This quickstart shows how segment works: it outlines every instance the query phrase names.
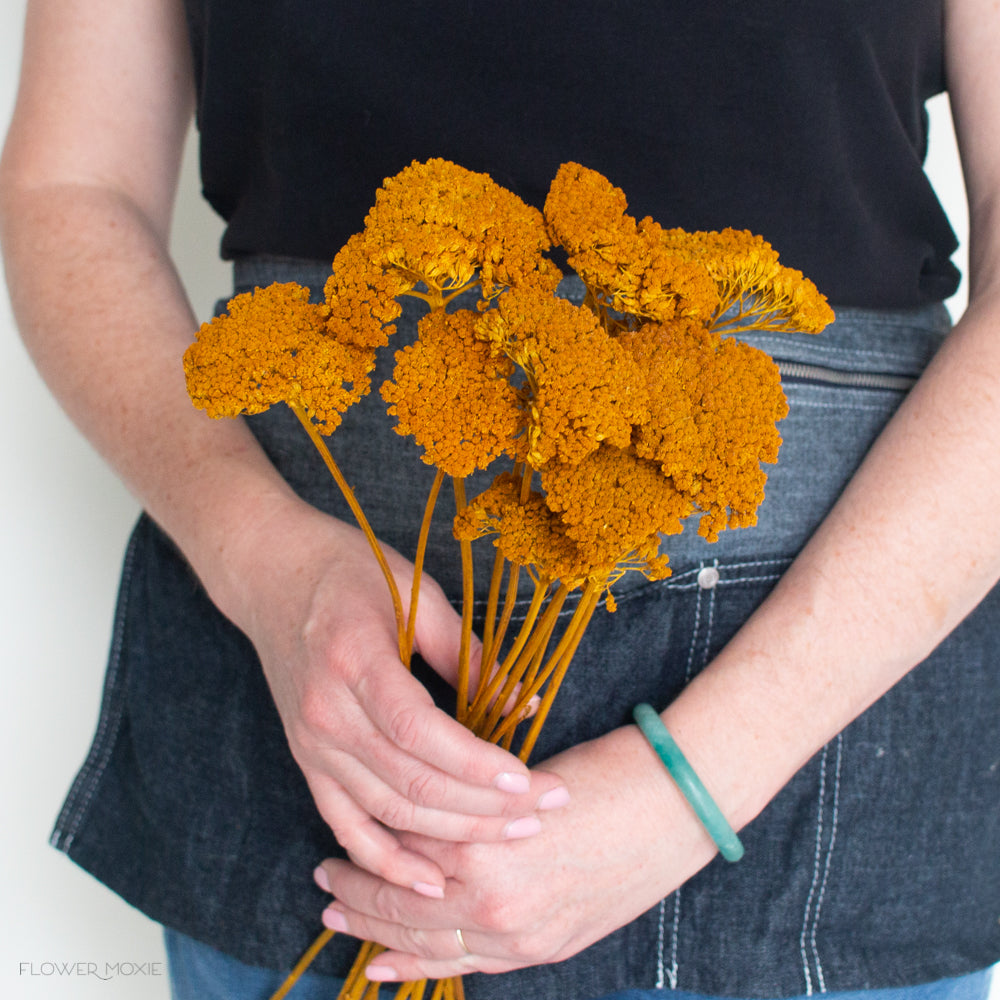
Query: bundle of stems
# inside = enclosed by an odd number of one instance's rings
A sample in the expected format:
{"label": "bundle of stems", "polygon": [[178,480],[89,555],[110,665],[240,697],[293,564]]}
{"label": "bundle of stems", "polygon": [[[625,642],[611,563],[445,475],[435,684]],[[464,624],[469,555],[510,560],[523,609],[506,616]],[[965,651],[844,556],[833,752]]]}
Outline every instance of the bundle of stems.
{"label": "bundle of stems", "polygon": [[[338,252],[320,304],[293,281],[231,299],[227,313],[204,325],[184,356],[188,390],[194,404],[216,418],[260,413],[279,401],[291,407],[321,455],[370,545],[392,596],[400,661],[411,666],[420,587],[431,522],[445,478],[452,479],[462,571],[462,614],[456,716],[470,731],[527,762],[596,607],[615,610],[611,586],[628,570],[658,581],[670,574],[661,541],[699,513],[699,533],[713,542],[722,530],[754,525],[766,478],[762,464],[776,461],[781,438],[775,426],[788,412],[777,368],[766,353],[731,336],[749,331],[820,332],[834,317],[825,299],[804,275],[778,263],[778,254],[762,238],[741,230],[690,233],[627,215],[625,194],[597,172],[570,162],[559,168],[541,212],[482,174],[436,159],[411,165],[382,184],[364,227]],[[408,613],[378,539],[323,438],[338,428],[342,414],[370,391],[377,350],[387,345],[404,295],[428,305],[414,342],[397,352],[393,377],[380,388],[397,433],[414,438],[436,473],[420,521]],[[478,675],[471,671],[475,593],[471,541],[496,535]],[[364,944],[341,994],[342,1000],[377,1000],[380,984],[366,981],[364,970],[382,947]],[[462,998],[461,978],[399,985],[395,1000]],[[557,293],[562,274],[546,254],[560,246],[587,293],[575,306]],[[466,477],[504,456],[512,466],[479,496],[466,500]],[[333,934],[324,930],[271,1000],[283,998]],[[511,627],[522,586],[531,596],[516,635]],[[460,295],[478,288],[477,309],[447,309]]]}
{"label": "bundle of stems", "polygon": [[[488,596],[481,665],[474,693],[471,688],[470,655],[473,629],[474,577],[471,542],[463,539],[460,543],[463,587],[463,606],[456,711],[457,719],[483,740],[512,749],[518,729],[530,719],[530,726],[516,752],[520,760],[527,762],[576,650],[608,582],[591,580],[584,586],[573,612],[560,634],[557,629],[571,586],[539,574],[535,569],[507,561],[498,549],[494,561]],[[420,586],[430,526],[445,474],[437,469],[424,509],[415,557],[408,615],[404,615],[401,594],[378,539],[347,480],[322,436],[301,406],[292,406],[361,528],[385,578],[394,609],[400,661],[410,667]],[[378,1000],[380,984],[366,980],[364,970],[384,948],[373,941],[362,945],[337,1000]],[[435,981],[432,990],[427,980],[399,983],[393,1000],[465,1000],[461,976]],[[270,1000],[283,1000],[335,932],[323,929]],[[507,651],[503,649],[525,568],[533,581],[532,597],[522,623]],[[457,514],[466,507],[465,480],[452,478]],[[530,489],[531,468],[520,466],[523,500]],[[505,575],[508,581],[501,606],[500,595]]]}

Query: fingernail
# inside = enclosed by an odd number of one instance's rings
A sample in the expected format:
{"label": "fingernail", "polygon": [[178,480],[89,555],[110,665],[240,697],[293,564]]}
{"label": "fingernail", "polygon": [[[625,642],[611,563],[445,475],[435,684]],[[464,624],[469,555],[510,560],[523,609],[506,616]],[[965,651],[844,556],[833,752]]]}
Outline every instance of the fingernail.
{"label": "fingernail", "polygon": [[345,933],[349,933],[347,921],[345,915],[339,910],[332,908],[327,908],[322,915],[322,922],[327,928],[337,932]]}
{"label": "fingernail", "polygon": [[414,891],[426,897],[438,899],[444,898],[444,890],[440,887],[436,885],[418,881],[411,885]]}
{"label": "fingernail", "polygon": [[530,699],[522,717],[525,719],[532,718],[536,715],[541,703],[541,697],[536,695]]}
{"label": "fingernail", "polygon": [[318,866],[313,873],[314,880],[320,888],[327,892],[331,892],[331,885],[329,879],[325,870],[322,866]]}
{"label": "fingernail", "polygon": [[537,802],[537,808],[541,811],[552,810],[566,806],[570,801],[570,795],[568,789],[564,786],[560,786],[551,789],[542,795]]}
{"label": "fingernail", "polygon": [[541,831],[541,821],[535,816],[529,816],[517,819],[508,824],[504,830],[504,839],[520,839],[532,836]]}
{"label": "fingernail", "polygon": [[522,794],[526,792],[530,789],[530,780],[527,775],[504,772],[500,774],[495,778],[494,783],[495,787],[503,791],[516,794]]}
{"label": "fingernail", "polygon": [[365,975],[369,981],[376,982],[390,981],[398,979],[396,971],[389,966],[379,965],[370,965],[365,970]]}

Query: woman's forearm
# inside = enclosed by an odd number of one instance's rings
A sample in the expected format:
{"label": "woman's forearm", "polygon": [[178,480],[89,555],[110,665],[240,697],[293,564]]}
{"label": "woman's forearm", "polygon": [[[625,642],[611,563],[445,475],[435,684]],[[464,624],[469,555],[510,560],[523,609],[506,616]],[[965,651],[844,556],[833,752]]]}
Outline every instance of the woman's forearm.
{"label": "woman's forearm", "polygon": [[1000,23],[989,0],[948,0],[944,8],[948,84],[970,207],[969,307],[941,350],[874,445],[836,505],[769,598],[716,659],[666,713],[665,718],[708,774],[714,775],[737,823],[748,822],[781,787],[800,765],[933,650],[977,605],[1000,577],[1000,522],[995,515],[1000,499],[1000,243],[1000,65],[995,58],[1000,39]]}
{"label": "woman's forearm", "polygon": [[[993,334],[997,310],[978,301],[883,433],[840,500],[768,598],[721,652],[662,713],[665,723],[729,821],[739,829],[749,823],[815,753],[925,657],[987,593],[1000,571],[1000,531],[992,520],[969,512],[993,510],[1000,501],[1000,394],[993,388],[1000,362],[1000,341]],[[546,818],[539,839],[520,845],[460,847],[419,838],[405,841],[435,860],[449,879],[445,900],[431,903],[388,887],[348,862],[327,860],[318,882],[335,897],[324,917],[328,926],[387,945],[367,973],[379,979],[409,979],[477,971],[497,972],[566,958],[645,912],[696,874],[717,853],[713,842],[637,727],[625,726],[559,754],[539,765],[561,776],[573,796],[569,809]],[[456,947],[453,927],[461,927],[471,955]]]}
{"label": "woman's forearm", "polygon": [[[515,756],[477,740],[440,710],[400,661],[388,590],[359,531],[302,502],[274,469],[243,421],[213,421],[193,407],[187,394],[181,358],[194,333],[194,319],[167,251],[176,170],[192,99],[183,5],[175,0],[36,0],[29,12],[22,86],[0,169],[0,225],[12,301],[23,337],[45,380],[68,413],[181,550],[217,606],[252,640],[296,758],[323,819],[360,862],[402,885],[436,888],[442,877],[433,862],[401,849],[386,824],[419,831],[431,826],[461,841],[503,839],[513,819],[531,815],[556,779],[531,777]],[[416,631],[416,648],[447,678],[456,670],[460,621],[438,588],[426,584]],[[406,583],[412,565],[392,554],[393,572]]]}
{"label": "woman's forearm", "polygon": [[295,500],[241,421],[210,421],[190,405],[180,359],[193,334],[195,321],[157,225],[122,192],[88,182],[25,186],[8,177],[4,186],[3,243],[13,306],[24,340],[41,373],[65,410],[144,506],[187,555],[215,599],[228,614],[238,614],[231,584],[241,571],[230,547],[245,528],[260,521],[274,505],[290,506]]}
{"label": "woman's forearm", "polygon": [[670,729],[705,775],[734,821],[741,824],[755,816],[807,759],[922,660],[969,614],[1000,577],[1000,525],[994,515],[1000,498],[1000,302],[979,300],[974,303],[873,447],[841,498],[769,597],[721,653],[663,715]]}
{"label": "woman's forearm", "polygon": [[0,234],[12,304],[21,334],[41,373],[65,410],[138,498],[181,547],[227,614],[237,610],[226,582],[225,542],[248,509],[282,495],[283,485],[264,460],[247,429],[234,422],[214,423],[195,411],[186,397],[181,360],[196,323],[167,251],[180,158],[194,103],[193,75],[183,4],[170,0],[69,0],[34,0],[27,8],[21,78],[15,111],[0,161]]}

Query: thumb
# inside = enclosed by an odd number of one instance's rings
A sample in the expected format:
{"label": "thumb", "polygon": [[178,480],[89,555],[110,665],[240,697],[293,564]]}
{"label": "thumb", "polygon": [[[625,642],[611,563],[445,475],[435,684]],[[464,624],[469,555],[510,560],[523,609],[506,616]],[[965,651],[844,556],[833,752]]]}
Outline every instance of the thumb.
{"label": "thumb", "polygon": [[[414,648],[434,671],[453,687],[458,688],[462,640],[462,618],[445,596],[439,585],[425,573],[421,582],[414,637]],[[469,686],[473,692],[478,683],[482,654],[482,642],[473,632],[469,637]]]}

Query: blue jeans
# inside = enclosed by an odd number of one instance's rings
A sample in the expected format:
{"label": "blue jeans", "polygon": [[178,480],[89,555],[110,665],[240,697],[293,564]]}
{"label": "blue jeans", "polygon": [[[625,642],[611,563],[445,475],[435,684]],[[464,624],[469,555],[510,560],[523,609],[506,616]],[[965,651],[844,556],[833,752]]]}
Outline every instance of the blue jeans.
{"label": "blue jeans", "polygon": [[[167,929],[165,939],[172,1000],[268,1000],[284,981],[288,973],[248,965],[183,934]],[[290,993],[290,1000],[335,1000],[343,983],[340,978],[305,972]]]}
{"label": "blue jeans", "polygon": [[[283,982],[285,974],[246,965],[186,936],[167,929],[165,934],[172,994],[172,1000],[267,1000]],[[913,987],[834,993],[826,993],[827,1000],[987,1000],[990,989],[990,968],[980,972]],[[291,1000],[335,1000],[343,980],[306,972],[290,993]],[[667,990],[631,990],[604,996],[604,1000],[667,1000]],[[697,994],[669,991],[670,1000],[710,1000]],[[567,996],[558,1000],[573,1000]]]}

